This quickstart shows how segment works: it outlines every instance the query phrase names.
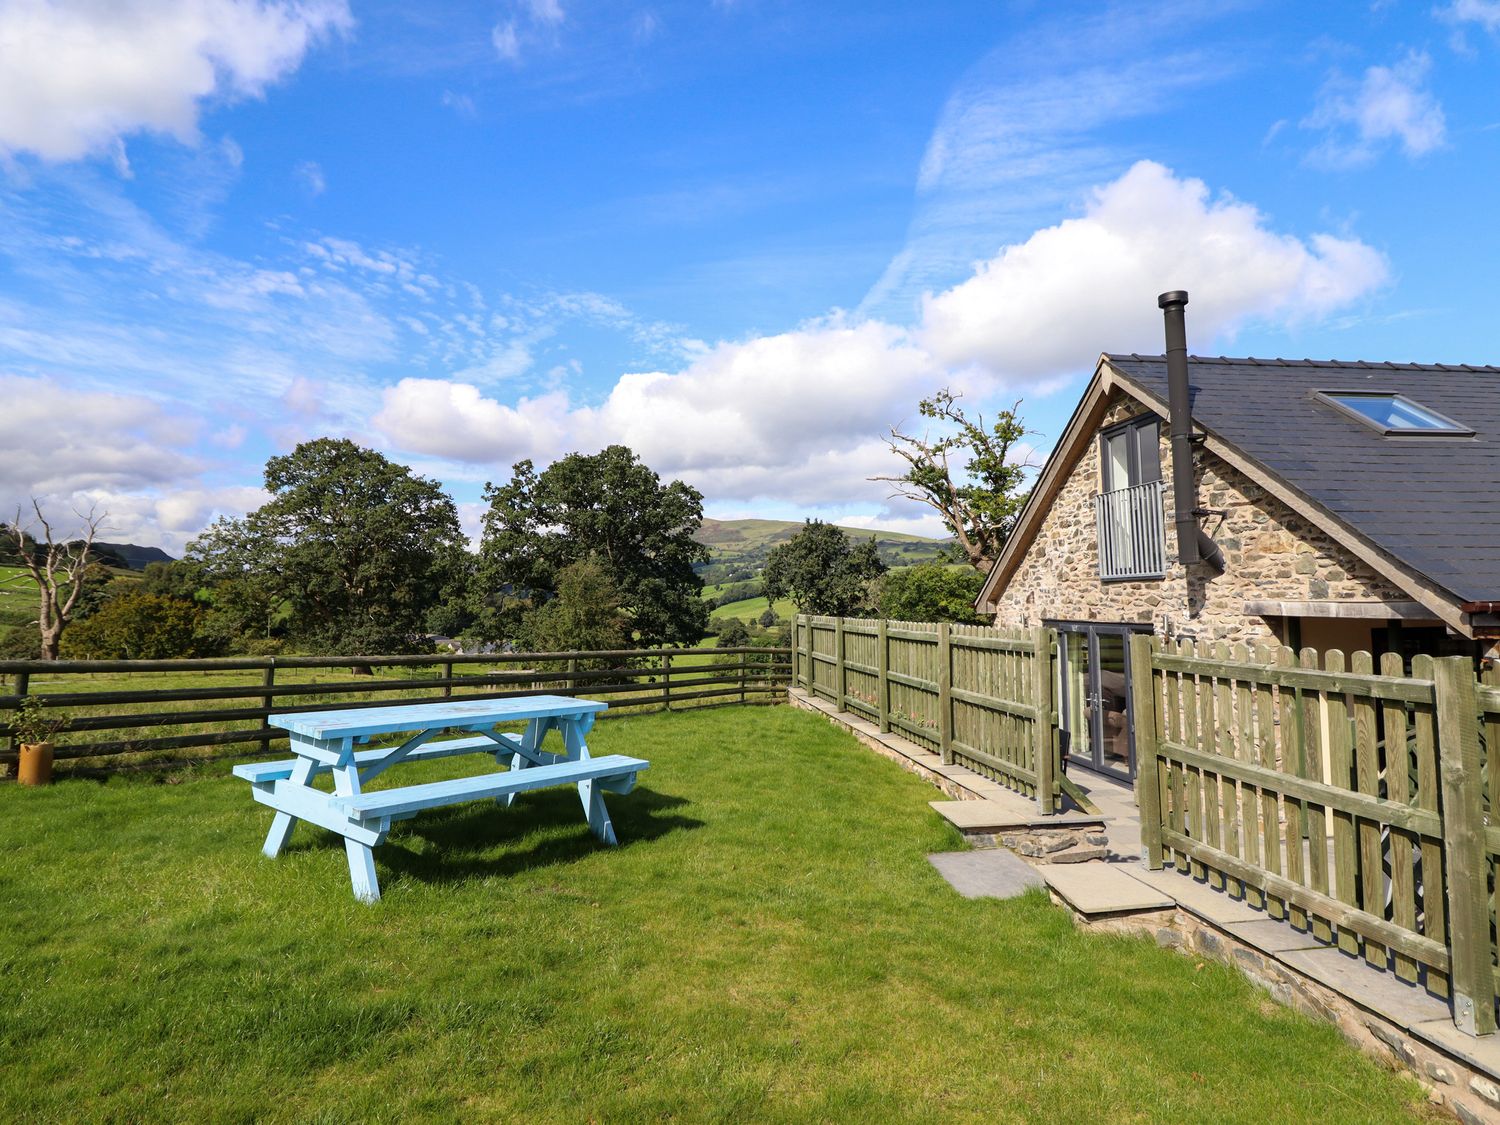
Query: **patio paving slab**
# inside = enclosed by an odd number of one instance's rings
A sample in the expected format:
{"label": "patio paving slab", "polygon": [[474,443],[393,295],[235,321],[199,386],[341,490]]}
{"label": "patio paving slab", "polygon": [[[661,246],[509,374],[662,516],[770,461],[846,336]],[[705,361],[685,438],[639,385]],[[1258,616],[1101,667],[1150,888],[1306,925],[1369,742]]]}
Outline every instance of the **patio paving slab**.
{"label": "patio paving slab", "polygon": [[1030,888],[1045,886],[1044,881],[1035,869],[1008,851],[997,849],[979,850],[929,854],[928,859],[948,883],[965,898],[989,897],[1005,899],[1021,896]]}
{"label": "patio paving slab", "polygon": [[1442,1020],[1453,1026],[1449,1002],[1433,996],[1418,986],[1402,982],[1392,974],[1370,968],[1361,960],[1343,953],[1335,947],[1289,951],[1278,955],[1283,963],[1409,1030],[1419,1024]]}
{"label": "patio paving slab", "polygon": [[1103,825],[1103,819],[1085,814],[1068,813],[1045,816],[1040,813],[1036,804],[1017,794],[1002,794],[998,792],[981,800],[932,801],[928,804],[957,828],[966,831],[996,831],[1009,828],[1036,827],[1073,827]]}
{"label": "patio paving slab", "polygon": [[1043,867],[1042,874],[1047,884],[1076,911],[1090,917],[1171,909],[1176,905],[1173,899],[1139,881],[1118,866],[1099,863]]}

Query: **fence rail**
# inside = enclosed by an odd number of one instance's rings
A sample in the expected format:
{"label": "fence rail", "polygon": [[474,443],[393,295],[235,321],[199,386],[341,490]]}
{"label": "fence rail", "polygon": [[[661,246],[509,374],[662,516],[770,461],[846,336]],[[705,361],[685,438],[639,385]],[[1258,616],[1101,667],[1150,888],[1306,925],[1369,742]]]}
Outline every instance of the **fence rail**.
{"label": "fence rail", "polygon": [[[788,649],[749,646],[719,649],[632,649],[546,653],[348,657],[281,657],[140,661],[0,661],[0,715],[1,761],[14,762],[17,748],[7,718],[25,697],[38,699],[45,708],[64,709],[73,717],[60,729],[54,754],[61,772],[94,773],[143,768],[166,768],[274,749],[286,736],[267,722],[275,713],[405,705],[454,698],[502,698],[537,694],[588,695],[609,700],[611,710],[759,700],[786,687],[791,667]],[[127,731],[123,737],[83,740],[72,736]],[[341,670],[362,673],[353,678],[318,679]]]}
{"label": "fence rail", "polygon": [[1131,640],[1140,808],[1147,865],[1175,865],[1332,944],[1452,1000],[1456,1024],[1473,1035],[1495,1031],[1500,962],[1496,941],[1494,885],[1500,830],[1489,825],[1497,762],[1483,748],[1500,746],[1500,691],[1476,683],[1471,660],[1416,656],[1408,673],[1397,653],[1382,656],[1378,675],[1370,654],[1304,649],[1169,645],[1141,635]]}
{"label": "fence rail", "polygon": [[793,624],[793,680],[806,691],[875,722],[881,732],[893,731],[940,754],[945,764],[958,763],[1036,800],[1044,814],[1056,809],[1057,754],[1051,699],[1051,652],[1056,638],[1050,629],[1015,633],[988,627],[798,615]]}

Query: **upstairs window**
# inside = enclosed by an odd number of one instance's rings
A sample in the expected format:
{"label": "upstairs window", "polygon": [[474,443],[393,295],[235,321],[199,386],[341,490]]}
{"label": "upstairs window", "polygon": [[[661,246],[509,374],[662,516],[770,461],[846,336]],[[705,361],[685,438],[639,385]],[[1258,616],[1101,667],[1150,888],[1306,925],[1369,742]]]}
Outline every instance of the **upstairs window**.
{"label": "upstairs window", "polygon": [[1111,492],[1138,485],[1160,481],[1162,477],[1159,443],[1160,420],[1152,414],[1110,428],[1101,434],[1102,492]]}
{"label": "upstairs window", "polygon": [[1388,436],[1472,436],[1474,431],[1398,393],[1368,392],[1322,391],[1317,397],[1368,426]]}

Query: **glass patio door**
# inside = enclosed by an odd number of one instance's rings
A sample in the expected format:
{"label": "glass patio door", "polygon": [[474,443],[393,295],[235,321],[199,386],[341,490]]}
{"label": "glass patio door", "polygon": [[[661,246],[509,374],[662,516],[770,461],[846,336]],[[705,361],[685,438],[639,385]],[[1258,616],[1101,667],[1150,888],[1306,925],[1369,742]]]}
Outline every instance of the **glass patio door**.
{"label": "glass patio door", "polygon": [[1133,732],[1129,703],[1130,696],[1129,635],[1144,628],[1121,624],[1057,623],[1060,646],[1058,700],[1068,762],[1127,780],[1133,779],[1135,770]]}

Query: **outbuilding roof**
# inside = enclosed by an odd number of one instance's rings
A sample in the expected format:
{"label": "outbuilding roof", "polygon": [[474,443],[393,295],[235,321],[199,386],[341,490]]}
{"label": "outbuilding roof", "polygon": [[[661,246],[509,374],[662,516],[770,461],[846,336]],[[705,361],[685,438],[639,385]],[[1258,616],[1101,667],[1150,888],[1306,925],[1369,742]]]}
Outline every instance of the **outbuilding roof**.
{"label": "outbuilding roof", "polygon": [[[1329,512],[1399,562],[1454,595],[1458,602],[1500,601],[1500,367],[1487,366],[1207,357],[1188,357],[1193,422]],[[1386,434],[1318,396],[1340,392],[1400,394],[1474,432],[1462,436]],[[1165,356],[1131,354],[1105,354],[1104,358],[1120,377],[1164,405],[1168,397]]]}

